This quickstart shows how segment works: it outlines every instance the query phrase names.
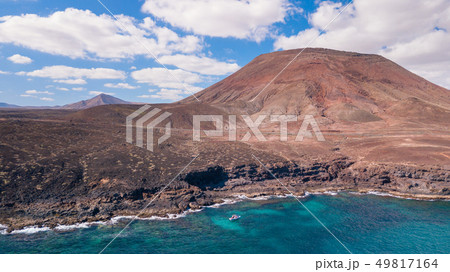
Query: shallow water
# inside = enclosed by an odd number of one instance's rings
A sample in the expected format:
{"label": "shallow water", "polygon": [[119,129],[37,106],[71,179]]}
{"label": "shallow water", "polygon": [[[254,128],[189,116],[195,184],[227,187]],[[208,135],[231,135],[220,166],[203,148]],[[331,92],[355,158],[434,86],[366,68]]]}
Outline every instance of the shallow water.
{"label": "shallow water", "polygon": [[[245,201],[216,208],[206,208],[200,212],[189,214],[185,217],[174,220],[135,221],[106,249],[104,253],[348,253],[342,246],[293,198],[255,201]],[[310,196],[302,201],[347,248],[354,253],[450,253],[450,202],[438,201],[417,201],[370,195],[340,194],[336,196],[322,195]],[[128,221],[123,221],[114,225],[101,225],[64,232],[46,231],[30,234],[0,235],[0,253],[98,253],[117,235]],[[242,216],[239,220],[231,222],[227,219],[233,214],[238,214]]]}

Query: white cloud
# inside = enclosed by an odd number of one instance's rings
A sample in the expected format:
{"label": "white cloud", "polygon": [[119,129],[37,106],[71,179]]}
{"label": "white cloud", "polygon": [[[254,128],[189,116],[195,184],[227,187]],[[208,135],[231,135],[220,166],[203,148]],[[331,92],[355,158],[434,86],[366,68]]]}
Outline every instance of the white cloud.
{"label": "white cloud", "polygon": [[251,1],[231,0],[185,0],[181,1],[165,0],[147,0],[141,10],[165,21],[176,27],[202,35],[216,37],[233,37],[241,39],[251,39],[257,41],[263,40],[269,32],[271,25],[278,22],[283,22],[286,15],[292,8],[287,0],[255,0]]}
{"label": "white cloud", "polygon": [[[450,61],[450,7],[447,0],[426,1],[400,0],[395,1],[387,0],[372,1],[368,0],[356,0],[327,28],[325,33],[319,36],[320,31],[343,9],[342,3],[322,2],[317,10],[309,16],[309,21],[312,27],[292,36],[287,37],[283,35],[278,37],[274,44],[275,49],[288,49],[306,47],[313,39],[317,38],[309,47],[323,47],[340,50],[380,54],[415,72],[433,82],[449,88],[450,69],[448,69]],[[435,70],[431,73],[426,71],[431,67]]]}
{"label": "white cloud", "polygon": [[38,99],[44,101],[54,101],[54,99],[49,97],[39,97],[39,95],[44,94],[50,95],[54,95],[55,94],[48,91],[26,90],[25,93],[20,95],[21,97]]}
{"label": "white cloud", "polygon": [[28,64],[32,62],[32,59],[28,57],[20,55],[21,54],[16,54],[6,58],[10,61],[17,64]]}
{"label": "white cloud", "polygon": [[92,95],[98,95],[103,94],[110,95],[112,96],[116,94],[112,93],[102,92],[96,91],[90,91],[89,94]]}
{"label": "white cloud", "polygon": [[107,83],[105,84],[104,85],[104,86],[110,88],[127,89],[136,89],[140,87],[138,86],[133,86],[127,83],[119,83],[115,84],[111,83]]}
{"label": "white cloud", "polygon": [[164,89],[164,88],[154,94],[148,95],[142,95],[137,97],[146,99],[151,98],[165,100],[175,101],[183,99],[185,96],[186,98],[186,91],[181,90],[177,89]]}
{"label": "white cloud", "polygon": [[64,91],[69,91],[69,89],[68,88],[60,87],[56,87],[57,90]]}
{"label": "white cloud", "polygon": [[159,61],[164,64],[173,65],[179,68],[183,69],[187,71],[195,72],[206,75],[225,75],[237,71],[240,67],[235,63],[231,63],[221,62],[211,58],[205,57],[199,57],[192,55],[187,55],[177,54],[175,55],[159,57]]}
{"label": "white cloud", "polygon": [[138,81],[140,83],[145,83],[163,88],[180,89],[188,89],[185,91],[194,92],[203,89],[192,85],[203,81],[202,77],[197,74],[189,72],[179,69],[172,70],[168,70],[163,68],[145,68],[147,69],[138,70],[131,73],[131,77]]}
{"label": "white cloud", "polygon": [[[174,32],[164,27],[157,27],[150,18],[146,18],[141,24],[135,18],[122,15],[115,15],[120,21],[120,25],[110,16],[105,14],[97,15],[88,10],[81,10],[70,8],[63,11],[58,11],[46,17],[42,17],[35,14],[25,14],[18,16],[8,16],[0,17],[0,43],[10,43],[50,54],[67,56],[73,58],[88,58],[119,59],[133,57],[137,55],[144,55],[149,56],[147,49],[157,56],[161,54],[171,54],[175,52],[190,53],[200,50],[202,46],[202,40],[192,35],[181,37]],[[123,24],[132,35],[120,28]]]}
{"label": "white cloud", "polygon": [[25,75],[33,77],[49,78],[54,79],[54,82],[75,85],[80,85],[87,84],[86,79],[123,79],[127,78],[125,72],[113,69],[105,68],[94,68],[88,69],[71,67],[67,66],[59,65],[57,66],[47,66],[39,70],[28,72],[19,72],[15,74],[21,75]]}
{"label": "white cloud", "polygon": [[48,91],[42,91],[32,90],[28,90],[24,92],[29,95],[42,94],[54,95],[55,94]]}
{"label": "white cloud", "polygon": [[72,67],[61,65],[57,65],[55,66],[47,66],[41,69],[26,73],[26,75],[34,77],[39,77],[55,79],[79,79],[83,78],[94,79],[126,79],[126,74],[122,71],[106,68],[93,68],[89,69]]}
{"label": "white cloud", "polygon": [[11,73],[9,72],[8,72],[0,70],[0,74],[6,75]]}
{"label": "white cloud", "polygon": [[413,72],[429,80],[449,89],[450,89],[450,73],[449,75],[450,60],[446,60],[448,61],[437,62],[426,64],[409,65],[409,69]]}
{"label": "white cloud", "polygon": [[54,82],[58,83],[62,83],[72,85],[82,85],[87,84],[86,80],[82,79],[69,79],[65,80],[54,80]]}
{"label": "white cloud", "polygon": [[75,87],[73,88],[72,89],[72,90],[77,91],[82,91],[86,89],[82,87]]}

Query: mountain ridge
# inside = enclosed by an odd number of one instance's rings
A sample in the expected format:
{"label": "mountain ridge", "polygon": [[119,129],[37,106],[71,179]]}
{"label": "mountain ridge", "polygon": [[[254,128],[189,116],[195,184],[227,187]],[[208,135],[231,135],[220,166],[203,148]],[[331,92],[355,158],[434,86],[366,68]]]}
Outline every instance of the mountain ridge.
{"label": "mountain ridge", "polygon": [[[386,111],[393,108],[397,104],[405,104],[406,99],[415,98],[438,111],[440,107],[446,111],[450,110],[450,91],[428,81],[393,62],[381,56],[372,54],[365,54],[324,49],[307,48],[273,52],[258,56],[249,63],[233,74],[211,86],[197,93],[196,97],[203,103],[222,105],[234,110],[245,107],[250,114],[292,114],[301,115],[310,114],[323,117],[333,122],[338,121],[335,115],[351,115],[351,111],[357,111],[366,116],[375,115],[367,120],[388,119],[401,113],[392,111],[386,116]],[[192,103],[196,101],[194,97],[188,97],[178,103]],[[424,117],[417,115],[413,118]],[[419,106],[415,103],[411,106]]]}
{"label": "mountain ridge", "polygon": [[90,99],[77,102],[59,107],[61,109],[67,109],[80,110],[87,109],[98,106],[106,105],[127,104],[133,104],[130,102],[128,102],[115,97],[110,95],[104,94],[102,93]]}

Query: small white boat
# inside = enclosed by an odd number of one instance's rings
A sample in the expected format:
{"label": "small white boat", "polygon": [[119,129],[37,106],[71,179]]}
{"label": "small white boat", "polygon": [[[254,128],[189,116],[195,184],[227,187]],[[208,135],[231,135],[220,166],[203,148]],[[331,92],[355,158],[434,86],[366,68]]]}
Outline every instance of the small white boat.
{"label": "small white boat", "polygon": [[234,221],[239,219],[240,218],[242,217],[238,215],[231,215],[233,216],[229,218],[230,221]]}

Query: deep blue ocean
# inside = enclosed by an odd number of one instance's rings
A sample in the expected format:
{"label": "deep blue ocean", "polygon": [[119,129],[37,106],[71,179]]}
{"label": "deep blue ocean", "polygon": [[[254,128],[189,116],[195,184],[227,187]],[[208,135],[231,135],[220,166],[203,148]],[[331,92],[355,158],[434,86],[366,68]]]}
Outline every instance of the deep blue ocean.
{"label": "deep blue ocean", "polygon": [[[347,253],[344,247],[293,198],[260,200],[260,201],[249,200],[213,208],[206,208],[200,212],[190,213],[184,217],[172,220],[138,220],[132,223],[103,253]],[[418,201],[371,195],[356,195],[344,193],[333,196],[327,195],[312,195],[302,200],[311,212],[353,253],[450,253],[450,202],[438,201]],[[66,231],[44,231],[32,234],[16,234],[0,235],[0,253],[99,253],[128,222],[124,220],[116,224],[100,225]],[[232,222],[227,219],[233,214],[239,214],[242,218]]]}

